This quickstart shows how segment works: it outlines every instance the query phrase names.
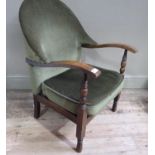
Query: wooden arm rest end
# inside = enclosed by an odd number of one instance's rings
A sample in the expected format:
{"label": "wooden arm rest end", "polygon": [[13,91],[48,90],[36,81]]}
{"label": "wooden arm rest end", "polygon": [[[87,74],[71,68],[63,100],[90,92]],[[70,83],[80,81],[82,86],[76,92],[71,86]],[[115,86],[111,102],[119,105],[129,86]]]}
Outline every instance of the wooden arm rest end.
{"label": "wooden arm rest end", "polygon": [[100,70],[88,64],[83,63],[76,61],[56,61],[48,63],[42,63],[35,61],[32,60],[28,58],[26,58],[26,62],[30,65],[36,67],[65,67],[69,68],[78,69],[88,74],[94,78],[96,78],[100,76],[101,72]]}

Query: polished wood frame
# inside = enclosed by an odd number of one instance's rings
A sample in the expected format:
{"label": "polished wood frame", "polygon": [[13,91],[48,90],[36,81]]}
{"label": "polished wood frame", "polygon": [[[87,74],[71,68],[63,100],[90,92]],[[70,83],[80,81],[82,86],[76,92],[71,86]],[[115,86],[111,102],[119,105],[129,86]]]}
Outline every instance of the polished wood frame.
{"label": "polished wood frame", "polygon": [[[86,125],[95,117],[93,116],[89,116],[87,113],[86,109],[87,105],[86,105],[88,93],[88,76],[90,76],[93,78],[97,78],[99,77],[101,73],[99,69],[93,67],[93,66],[76,61],[58,61],[47,63],[42,63],[31,60],[27,58],[26,57],[26,61],[29,65],[37,67],[65,67],[77,69],[81,70],[84,74],[80,95],[80,101],[79,105],[77,109],[77,114],[72,113],[63,108],[49,99],[41,93],[34,95],[34,116],[36,119],[40,117],[40,103],[41,103],[53,109],[67,118],[76,124],[76,130],[77,144],[76,148],[77,152],[81,152],[82,150],[83,144],[83,140],[85,135],[86,129]],[[124,75],[126,65],[127,61],[127,55],[128,51],[133,53],[137,53],[135,49],[127,45],[115,43],[111,43],[113,44],[103,44],[99,45],[97,44],[93,45],[89,44],[82,44],[83,49],[84,48],[105,48],[109,47],[111,48],[115,47],[118,48],[122,48],[125,50],[122,58],[120,70],[120,74]],[[118,94],[114,99],[112,110],[114,113],[117,109],[117,106],[119,98],[120,98],[120,94]]]}

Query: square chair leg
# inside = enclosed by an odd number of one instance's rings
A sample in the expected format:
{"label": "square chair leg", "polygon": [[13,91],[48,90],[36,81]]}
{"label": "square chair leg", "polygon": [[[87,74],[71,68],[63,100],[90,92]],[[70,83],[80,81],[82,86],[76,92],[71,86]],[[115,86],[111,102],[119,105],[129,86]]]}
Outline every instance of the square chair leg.
{"label": "square chair leg", "polygon": [[113,112],[116,112],[117,108],[118,102],[120,98],[121,93],[117,95],[114,99],[114,101],[112,109]]}
{"label": "square chair leg", "polygon": [[34,102],[34,118],[38,119],[40,116],[40,103],[37,99],[35,95],[33,96]]}

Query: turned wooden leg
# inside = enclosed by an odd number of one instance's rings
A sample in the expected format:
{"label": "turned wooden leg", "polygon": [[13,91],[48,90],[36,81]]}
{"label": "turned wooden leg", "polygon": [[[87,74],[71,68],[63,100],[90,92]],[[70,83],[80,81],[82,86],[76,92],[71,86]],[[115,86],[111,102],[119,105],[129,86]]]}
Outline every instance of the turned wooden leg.
{"label": "turned wooden leg", "polygon": [[77,152],[81,152],[83,147],[83,140],[85,135],[87,120],[86,102],[88,93],[88,83],[87,74],[84,74],[84,78],[81,89],[80,102],[79,107],[78,105],[77,118],[77,123],[76,121],[77,126],[76,130],[77,144],[76,150]]}
{"label": "turned wooden leg", "polygon": [[34,102],[34,118],[36,118],[36,119],[40,117],[40,102],[38,102],[36,96],[35,95],[33,96]]}
{"label": "turned wooden leg", "polygon": [[77,118],[77,126],[76,130],[77,144],[76,150],[77,152],[81,152],[83,147],[83,140],[85,135],[86,127],[87,119],[87,115],[85,107],[85,105],[81,106],[83,107],[80,107]]}
{"label": "turned wooden leg", "polygon": [[[128,51],[129,50],[125,49],[122,59],[121,63],[120,74],[124,77],[125,70],[127,62],[127,57]],[[114,101],[112,109],[113,112],[116,112],[119,98],[120,98],[121,93],[117,95],[114,99]]]}
{"label": "turned wooden leg", "polygon": [[121,94],[117,95],[114,99],[114,101],[112,109],[113,112],[116,112],[119,99]]}

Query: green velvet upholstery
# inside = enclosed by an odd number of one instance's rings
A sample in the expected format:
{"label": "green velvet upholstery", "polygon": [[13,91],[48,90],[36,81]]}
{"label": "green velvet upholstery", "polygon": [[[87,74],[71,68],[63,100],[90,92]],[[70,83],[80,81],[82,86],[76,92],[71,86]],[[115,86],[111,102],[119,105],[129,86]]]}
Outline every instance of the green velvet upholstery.
{"label": "green velvet upholstery", "polygon": [[69,8],[62,2],[58,0],[24,0],[24,1],[20,9],[19,17],[20,19],[21,26],[25,36],[29,44],[41,58],[43,60],[46,62],[54,61],[59,60],[76,60],[80,58],[80,55],[81,43],[94,43],[94,42],[86,33],[78,20]]}
{"label": "green velvet upholstery", "polygon": [[[80,60],[81,54],[81,44],[88,43],[93,44],[97,44],[89,36],[85,31],[78,20],[73,13],[62,1],[58,0],[24,0],[22,4],[20,9],[19,16],[21,27],[26,40],[27,48],[27,57],[33,60],[46,63],[53,61],[64,60]],[[57,104],[61,106],[71,112],[76,114],[80,96],[80,90],[81,84],[83,77],[83,73],[77,70],[62,68],[47,68],[35,67],[29,66],[32,82],[32,89],[34,94],[37,94],[42,91],[42,93]],[[89,79],[89,92],[87,104],[87,111],[89,115],[93,115],[97,114],[100,110],[122,90],[123,84],[123,76],[116,72],[99,68],[102,72],[100,77],[96,79]]]}
{"label": "green velvet upholstery", "polygon": [[[41,90],[41,84],[46,80],[67,70],[69,69],[65,68],[47,68],[35,67],[29,66],[29,70],[31,79],[31,83],[32,89],[33,94],[38,94]],[[27,43],[28,42],[25,42],[27,54],[27,57],[33,60],[39,61],[41,62],[40,58],[37,56],[35,52],[31,49]]]}
{"label": "green velvet upholstery", "polygon": [[[21,27],[27,43],[27,57],[33,60],[48,62],[60,60],[80,60],[81,56],[81,43],[97,43],[90,38],[81,25],[79,21],[74,14],[62,1],[58,0],[24,0],[22,4],[19,12],[19,16]],[[62,72],[66,70],[61,68],[53,69],[47,69],[32,67],[30,67],[30,71],[32,79],[32,89],[34,94],[37,94],[40,90],[41,83],[45,80]]]}
{"label": "green velvet upholstery", "polygon": [[[42,90],[44,95],[57,104],[61,106],[69,111],[73,113],[77,113],[77,106],[79,102],[80,96],[80,90],[81,84],[83,77],[83,72],[71,69],[67,71],[49,79],[45,81],[42,85]],[[106,104],[116,96],[119,94],[122,89],[123,85],[123,76],[116,72],[99,68],[102,72],[101,76],[98,77],[100,78],[94,79],[90,79],[89,77],[88,84],[88,88],[89,90],[87,104],[87,111],[89,115],[94,115],[98,113]]]}

